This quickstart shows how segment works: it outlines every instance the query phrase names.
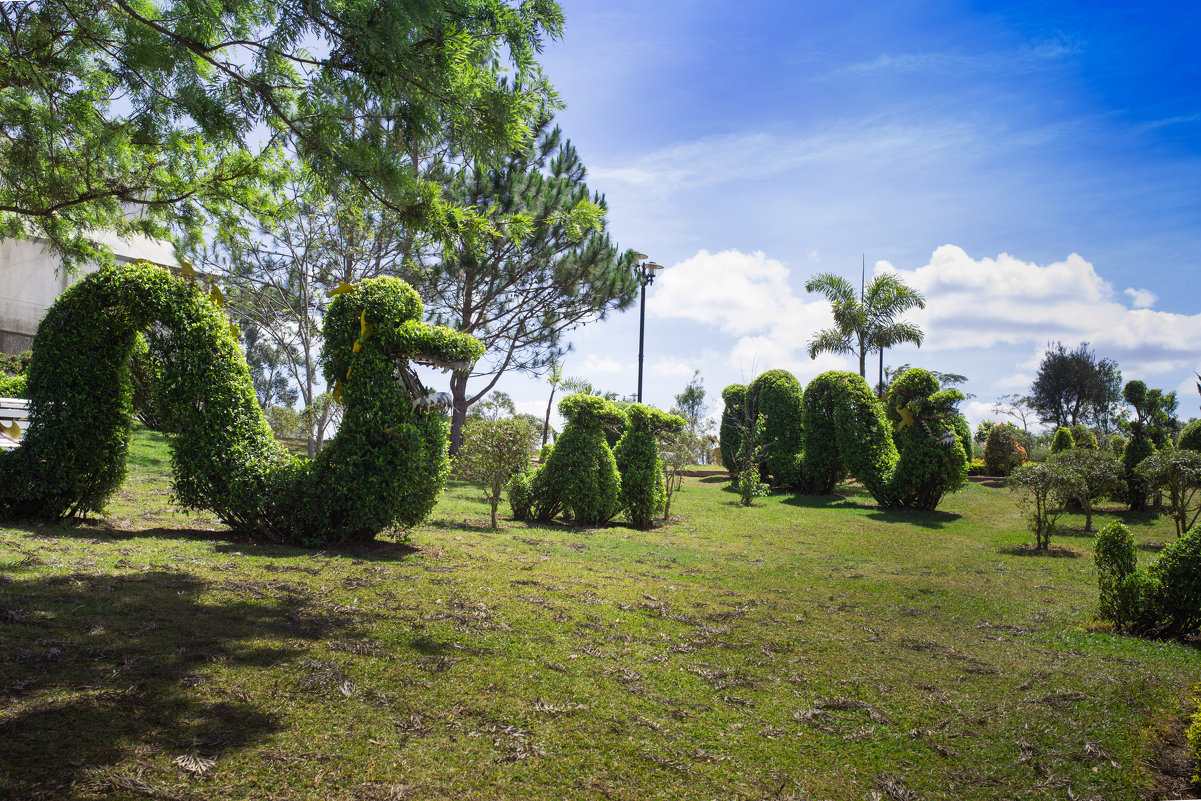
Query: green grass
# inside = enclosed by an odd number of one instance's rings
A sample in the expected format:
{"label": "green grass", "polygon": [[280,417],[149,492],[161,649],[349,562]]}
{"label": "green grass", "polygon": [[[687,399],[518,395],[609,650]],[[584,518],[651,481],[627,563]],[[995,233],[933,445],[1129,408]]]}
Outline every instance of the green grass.
{"label": "green grass", "polygon": [[[851,484],[826,499],[775,495],[744,509],[719,477],[690,478],[672,503],[677,519],[649,532],[513,524],[492,532],[479,492],[453,482],[426,527],[364,551],[317,553],[234,540],[210,515],[181,512],[171,502],[164,441],[143,432],[134,443],[128,481],[103,520],[0,529],[0,797],[61,799],[730,798],[866,799],[1126,799],[1189,795],[1180,732],[1201,674],[1201,651],[1191,644],[1151,642],[1114,635],[1095,623],[1096,595],[1091,536],[1075,532],[1053,539],[1056,556],[1033,555],[1010,492],[975,482],[933,514],[882,512]],[[1174,535],[1170,520],[1121,514],[1144,547],[1143,560]]]}

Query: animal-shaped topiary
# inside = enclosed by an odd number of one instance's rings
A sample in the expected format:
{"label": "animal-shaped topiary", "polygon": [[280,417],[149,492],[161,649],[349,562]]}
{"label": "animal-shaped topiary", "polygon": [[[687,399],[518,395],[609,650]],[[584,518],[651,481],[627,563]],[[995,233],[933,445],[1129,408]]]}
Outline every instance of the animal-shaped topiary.
{"label": "animal-shaped topiary", "polygon": [[663,462],[658,449],[658,438],[660,434],[681,432],[686,425],[684,418],[642,404],[632,403],[624,408],[627,420],[621,437],[615,449],[614,454],[621,481],[620,504],[632,525],[638,528],[649,528],[655,515],[663,511],[665,500],[665,483]]}
{"label": "animal-shaped topiary", "polygon": [[561,512],[581,525],[597,525],[609,521],[619,509],[621,482],[613,452],[606,441],[606,429],[623,426],[625,419],[623,412],[613,403],[599,396],[575,394],[561,399],[558,408],[566,423],[546,462],[528,478],[528,489],[521,487],[515,497],[510,486],[514,518],[549,521]]}
{"label": "animal-shaped topiary", "polygon": [[[776,448],[775,462],[797,490],[811,494],[827,494],[849,473],[860,480],[880,505],[889,508],[935,509],[944,493],[960,488],[966,481],[966,454],[958,439],[967,432],[956,430],[956,404],[965,398],[956,390],[940,391],[937,380],[927,370],[911,369],[897,380],[882,404],[877,401],[864,379],[855,373],[832,371],[819,375],[803,390],[800,449],[785,428],[762,444],[769,450]],[[775,377],[763,387],[778,388],[781,399],[798,394],[788,381]],[[764,421],[764,430],[771,419],[770,414]]]}
{"label": "animal-shaped topiary", "polygon": [[747,414],[750,419],[763,418],[763,433],[765,457],[761,465],[761,479],[770,481],[774,487],[785,489],[801,488],[804,484],[803,465],[804,440],[803,433],[803,389],[798,380],[789,372],[781,369],[772,369],[757,376],[747,388],[746,401]]}
{"label": "animal-shaped topiary", "polygon": [[422,303],[408,284],[393,278],[372,279],[342,290],[330,303],[324,325],[323,370],[330,384],[337,384],[346,410],[337,436],[312,461],[294,458],[275,442],[257,402],[246,364],[225,314],[191,283],[145,263],[99,270],[67,290],[48,312],[36,335],[29,375],[30,425],[21,447],[0,458],[0,516],[7,520],[74,515],[100,509],[122,481],[131,426],[129,360],[138,332],[154,325],[164,357],[159,399],[170,411],[174,492],[183,507],[210,510],[235,530],[284,542],[317,546],[370,539],[388,525],[414,526],[431,511],[448,468],[445,419],[426,402],[428,395],[409,365],[413,361],[466,371],[484,347],[472,337],[421,322]]}
{"label": "animal-shaped topiary", "polygon": [[736,478],[738,473],[737,461],[742,446],[743,430],[746,426],[746,413],[744,408],[747,394],[747,386],[739,384],[731,384],[722,391],[724,405],[719,428],[719,445],[722,466]]}

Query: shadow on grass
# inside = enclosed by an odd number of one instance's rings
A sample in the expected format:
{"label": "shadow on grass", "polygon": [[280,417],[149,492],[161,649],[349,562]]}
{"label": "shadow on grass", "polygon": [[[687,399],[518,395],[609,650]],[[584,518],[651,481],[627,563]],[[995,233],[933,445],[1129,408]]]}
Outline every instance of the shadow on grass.
{"label": "shadow on grass", "polygon": [[793,495],[782,502],[787,505],[810,509],[853,510],[867,512],[866,517],[874,520],[891,523],[903,523],[923,528],[940,529],[961,519],[961,515],[945,511],[887,510],[875,505],[856,502],[855,496],[833,495],[822,496],[800,495]]}
{"label": "shadow on grass", "polygon": [[729,476],[711,476],[709,477],[701,478],[698,483],[709,484],[727,484],[734,485]]}
{"label": "shadow on grass", "polygon": [[90,798],[98,776],[136,773],[141,755],[157,752],[181,756],[193,749],[211,759],[261,744],[286,725],[269,707],[253,702],[248,695],[209,684],[206,665],[265,667],[296,660],[303,652],[300,648],[264,645],[264,640],[282,643],[358,634],[353,616],[336,617],[310,608],[314,600],[303,594],[227,600],[201,596],[210,584],[188,574],[166,570],[116,575],[77,574],[47,578],[14,578],[0,575],[4,612],[0,645],[0,766],[0,797]]}
{"label": "shadow on grass", "polygon": [[1036,548],[1033,544],[1026,543],[1021,545],[1003,547],[998,550],[1002,553],[1011,556],[1057,558],[1079,558],[1084,555],[1079,551],[1068,547],[1052,545],[1045,549]]}

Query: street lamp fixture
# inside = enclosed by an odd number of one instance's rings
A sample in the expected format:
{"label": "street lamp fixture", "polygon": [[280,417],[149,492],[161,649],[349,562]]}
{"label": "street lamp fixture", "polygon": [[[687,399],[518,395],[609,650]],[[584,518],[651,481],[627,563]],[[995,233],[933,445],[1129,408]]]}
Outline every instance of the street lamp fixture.
{"label": "street lamp fixture", "polygon": [[647,260],[647,255],[640,253],[634,253],[635,257],[638,262],[638,278],[641,289],[638,367],[637,402],[642,403],[645,319],[646,287],[653,283],[656,271],[663,269],[661,265]]}

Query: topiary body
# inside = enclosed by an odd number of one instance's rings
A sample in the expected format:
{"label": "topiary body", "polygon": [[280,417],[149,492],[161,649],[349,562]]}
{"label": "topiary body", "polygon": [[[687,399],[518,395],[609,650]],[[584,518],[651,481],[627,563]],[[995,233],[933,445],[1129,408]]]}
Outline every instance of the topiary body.
{"label": "topiary body", "polygon": [[742,447],[743,433],[743,420],[745,413],[743,407],[746,401],[747,386],[739,384],[731,384],[722,391],[724,406],[719,429],[719,444],[722,466],[734,476],[738,474],[737,461]]}
{"label": "topiary body", "polygon": [[[537,520],[549,521],[562,512],[582,525],[598,525],[610,520],[620,507],[621,480],[613,453],[606,440],[606,429],[620,428],[625,421],[624,414],[615,404],[598,396],[575,394],[561,399],[558,408],[566,424],[546,462],[535,471],[529,481],[530,514]],[[514,515],[519,511],[515,504]]]}
{"label": "topiary body", "polygon": [[933,510],[946,492],[954,491],[965,484],[967,459],[953,427],[954,407],[964,396],[956,390],[939,391],[937,380],[926,370],[911,369],[895,382],[884,405],[877,401],[864,379],[855,373],[832,371],[817,376],[805,389],[803,424],[805,434],[804,465],[805,492],[826,495],[849,473],[856,476],[882,507]]}
{"label": "topiary body", "polygon": [[464,370],[482,353],[482,345],[472,337],[421,323],[421,301],[407,283],[391,278],[371,279],[332,299],[326,316],[322,360],[327,381],[341,384],[345,414],[338,434],[313,461],[297,460],[275,442],[256,400],[246,363],[224,313],[191,283],[145,263],[98,270],[67,290],[48,312],[35,338],[29,375],[30,425],[21,447],[0,458],[0,515],[7,519],[53,518],[99,510],[123,480],[131,422],[130,358],[138,333],[154,325],[165,354],[158,393],[170,416],[174,493],[184,507],[210,510],[235,530],[284,542],[315,546],[370,539],[389,525],[413,526],[431,511],[447,471],[445,418],[418,402],[425,395],[408,364],[417,355]]}
{"label": "topiary body", "polygon": [[803,433],[803,389],[798,380],[789,372],[781,369],[774,369],[762,373],[747,387],[746,404],[749,419],[756,419],[761,416],[764,420],[762,446],[766,455],[761,465],[762,478],[767,479],[777,488],[794,489],[804,486],[803,461],[804,440]]}
{"label": "topiary body", "polygon": [[659,452],[658,441],[660,435],[680,433],[686,425],[686,421],[680,416],[667,413],[646,405],[634,403],[625,407],[627,421],[614,453],[621,481],[620,504],[632,525],[638,528],[649,528],[654,517],[663,511],[666,493],[663,462]]}

